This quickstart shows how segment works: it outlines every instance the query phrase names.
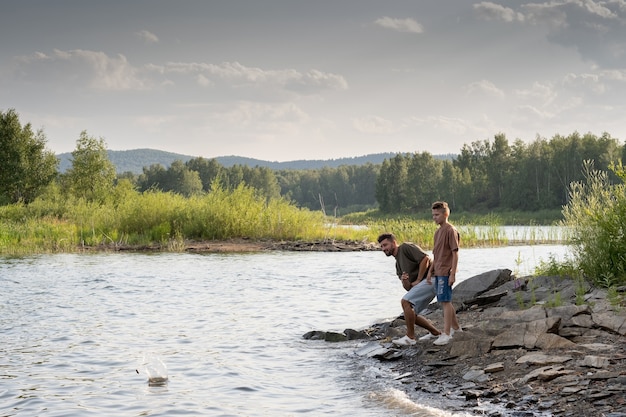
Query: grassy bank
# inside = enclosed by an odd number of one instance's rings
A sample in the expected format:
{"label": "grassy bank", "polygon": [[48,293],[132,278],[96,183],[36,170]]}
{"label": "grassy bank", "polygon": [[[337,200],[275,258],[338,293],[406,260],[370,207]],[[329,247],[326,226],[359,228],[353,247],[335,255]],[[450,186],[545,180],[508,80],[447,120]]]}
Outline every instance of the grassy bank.
{"label": "grassy bank", "polygon": [[[555,225],[563,220],[563,214],[561,210],[542,210],[531,212],[508,211],[472,212],[458,212],[452,211],[450,220],[456,224],[465,225],[477,225],[494,226],[511,225],[526,226],[549,225]],[[375,209],[366,211],[350,213],[342,217],[341,221],[345,223],[362,224],[369,222],[393,220],[406,221],[432,221],[431,214],[429,210],[409,215],[403,215],[399,214],[391,215],[383,213]]]}
{"label": "grassy bank", "polygon": [[[436,226],[430,218],[418,219],[405,217],[387,218],[376,216],[353,217],[346,222],[360,221],[361,227],[349,227],[334,219],[326,218],[322,213],[300,209],[284,199],[266,200],[250,188],[242,186],[232,191],[217,189],[209,193],[187,198],[176,194],[157,191],[153,192],[139,193],[130,188],[118,187],[107,201],[96,203],[61,195],[59,191],[54,189],[29,205],[15,204],[0,207],[0,253],[12,255],[59,252],[75,252],[86,246],[147,246],[157,244],[167,250],[182,250],[187,240],[222,240],[238,238],[293,241],[304,240],[345,240],[374,242],[380,233],[391,231],[402,241],[412,241],[428,249],[432,247],[432,239]],[[509,244],[501,232],[499,219],[484,217],[478,223],[484,226],[478,230],[472,226],[455,221],[463,236],[464,247]]]}

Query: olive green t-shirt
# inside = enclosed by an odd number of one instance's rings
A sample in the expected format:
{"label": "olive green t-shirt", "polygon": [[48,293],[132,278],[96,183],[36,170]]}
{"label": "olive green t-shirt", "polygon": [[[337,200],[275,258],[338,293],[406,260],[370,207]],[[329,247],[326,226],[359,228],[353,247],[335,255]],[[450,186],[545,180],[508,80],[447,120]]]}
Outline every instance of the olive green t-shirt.
{"label": "olive green t-shirt", "polygon": [[[407,242],[398,245],[398,251],[396,255],[396,273],[400,279],[404,271],[409,274],[409,281],[413,282],[418,279],[419,266],[423,259],[428,256],[420,247],[413,243]],[[428,272],[428,268],[425,272],[424,278]]]}

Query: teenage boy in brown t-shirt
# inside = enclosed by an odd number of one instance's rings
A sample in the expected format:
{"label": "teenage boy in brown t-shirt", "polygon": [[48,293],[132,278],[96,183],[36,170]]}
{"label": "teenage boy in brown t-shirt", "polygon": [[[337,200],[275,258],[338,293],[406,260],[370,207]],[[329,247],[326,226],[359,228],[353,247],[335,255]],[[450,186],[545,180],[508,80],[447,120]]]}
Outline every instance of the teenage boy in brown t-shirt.
{"label": "teenage boy in brown t-shirt", "polygon": [[444,345],[448,343],[452,340],[452,335],[456,332],[462,331],[458,322],[455,309],[452,303],[452,285],[454,284],[458,263],[458,255],[460,235],[454,226],[447,221],[451,210],[446,202],[439,201],[432,204],[432,218],[439,226],[434,235],[433,260],[428,277],[429,283],[434,276],[437,297],[437,301],[441,304],[443,312],[444,321],[443,332],[434,343],[436,345]]}

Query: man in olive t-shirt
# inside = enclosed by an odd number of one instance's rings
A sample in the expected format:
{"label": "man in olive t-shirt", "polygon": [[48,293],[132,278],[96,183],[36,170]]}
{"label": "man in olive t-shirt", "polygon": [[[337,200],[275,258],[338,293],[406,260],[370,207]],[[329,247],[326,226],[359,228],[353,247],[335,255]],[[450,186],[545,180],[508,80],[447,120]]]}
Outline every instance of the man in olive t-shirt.
{"label": "man in olive t-shirt", "polygon": [[425,279],[430,266],[430,257],[417,245],[406,242],[399,245],[394,235],[389,232],[378,236],[378,241],[384,253],[388,256],[394,256],[396,260],[396,273],[401,281],[404,289],[408,292],[400,299],[407,327],[407,333],[404,337],[392,341],[395,345],[406,346],[416,344],[414,324],[429,330],[428,334],[420,338],[420,340],[427,340],[442,334],[431,321],[419,314],[436,296],[434,286]]}

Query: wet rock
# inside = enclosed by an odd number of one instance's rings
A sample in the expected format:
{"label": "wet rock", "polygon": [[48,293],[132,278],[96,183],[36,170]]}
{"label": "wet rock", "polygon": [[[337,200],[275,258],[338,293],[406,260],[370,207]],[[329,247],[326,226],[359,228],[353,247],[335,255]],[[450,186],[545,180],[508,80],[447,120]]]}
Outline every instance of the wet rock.
{"label": "wet rock", "polygon": [[364,331],[359,331],[351,329],[345,329],[344,331],[344,335],[346,336],[348,340],[352,340],[367,339],[369,338],[369,335]]}

